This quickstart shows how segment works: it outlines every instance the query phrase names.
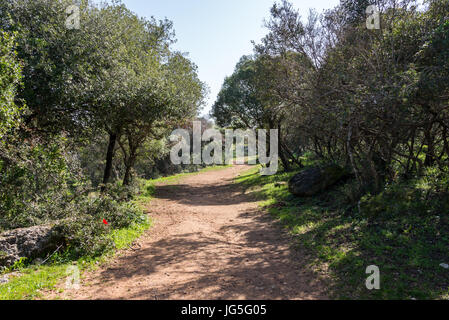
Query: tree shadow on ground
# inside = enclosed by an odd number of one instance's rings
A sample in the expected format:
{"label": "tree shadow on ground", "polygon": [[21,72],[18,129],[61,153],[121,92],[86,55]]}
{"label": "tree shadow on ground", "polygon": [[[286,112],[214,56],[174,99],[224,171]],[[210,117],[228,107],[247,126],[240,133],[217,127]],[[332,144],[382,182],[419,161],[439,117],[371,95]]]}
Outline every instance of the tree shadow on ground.
{"label": "tree shadow on ground", "polygon": [[[131,295],[126,295],[126,299],[170,299],[174,298],[189,299],[192,293],[204,299],[307,299],[326,298],[323,282],[317,276],[310,266],[304,253],[291,248],[291,236],[265,212],[258,208],[249,210],[245,210],[238,215],[237,222],[221,227],[215,234],[188,232],[154,241],[151,245],[132,254],[118,258],[117,267],[111,266],[101,273],[101,282],[115,282],[134,278],[153,282],[137,290],[133,289]],[[170,200],[181,204],[198,206],[200,197],[202,206],[236,204],[255,201],[253,196],[244,194],[245,188],[227,183],[223,185],[205,184],[195,187],[183,184],[160,186],[156,194],[157,198]],[[155,278],[155,274],[161,276],[161,270],[169,270],[162,276],[168,279]]]}

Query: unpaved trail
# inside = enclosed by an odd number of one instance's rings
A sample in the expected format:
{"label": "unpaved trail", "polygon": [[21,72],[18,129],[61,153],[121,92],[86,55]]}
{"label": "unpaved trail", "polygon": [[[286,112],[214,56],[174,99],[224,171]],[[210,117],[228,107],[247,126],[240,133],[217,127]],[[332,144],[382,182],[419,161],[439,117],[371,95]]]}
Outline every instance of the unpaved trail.
{"label": "unpaved trail", "polygon": [[238,174],[249,169],[249,166],[234,166],[223,170],[205,172],[187,177],[170,185],[165,184],[158,186],[156,196],[147,209],[155,224],[138,242],[140,248],[136,251],[129,250],[98,270],[85,274],[79,291],[65,291],[66,298],[77,299],[193,299],[326,299],[324,287],[314,274],[303,266],[301,254],[296,250],[290,248],[288,235],[271,219],[261,211],[253,197],[237,187],[232,181]]}

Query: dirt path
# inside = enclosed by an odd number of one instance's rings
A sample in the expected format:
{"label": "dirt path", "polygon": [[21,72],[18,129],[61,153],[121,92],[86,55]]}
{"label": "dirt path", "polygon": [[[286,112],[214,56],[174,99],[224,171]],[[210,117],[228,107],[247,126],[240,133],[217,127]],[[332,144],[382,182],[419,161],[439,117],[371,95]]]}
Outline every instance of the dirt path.
{"label": "dirt path", "polygon": [[156,198],[148,208],[150,216],[154,219],[155,225],[139,242],[141,248],[137,251],[128,251],[103,268],[84,276],[81,289],[75,292],[67,292],[68,297],[76,299],[289,299],[318,299],[326,298],[322,284],[308,271],[301,267],[301,257],[299,253],[290,249],[288,236],[267,215],[260,211],[254,199],[236,188],[232,181],[239,173],[248,170],[249,166],[235,166],[227,169],[207,172],[184,178],[181,182],[158,187]]}

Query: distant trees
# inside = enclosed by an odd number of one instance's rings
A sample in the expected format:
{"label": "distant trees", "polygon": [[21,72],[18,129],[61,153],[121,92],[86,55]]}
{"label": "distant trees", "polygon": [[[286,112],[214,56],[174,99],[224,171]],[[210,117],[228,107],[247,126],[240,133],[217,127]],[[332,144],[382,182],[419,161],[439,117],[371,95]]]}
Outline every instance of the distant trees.
{"label": "distant trees", "polygon": [[[276,85],[282,82],[286,90],[289,90],[288,83],[283,82],[289,70],[284,69],[278,58],[244,56],[237,65],[234,74],[226,79],[215,103],[212,108],[212,116],[216,119],[218,124],[224,127],[243,128],[254,128],[279,129],[279,137],[280,157],[286,170],[290,170],[290,163],[288,159],[290,158],[298,162],[286,142],[285,119],[289,116],[285,112],[286,108],[282,99],[282,92],[277,91]],[[299,58],[299,55],[291,55],[289,59],[294,60]]]}
{"label": "distant trees", "polygon": [[234,74],[225,79],[222,89],[219,93],[217,100],[212,109],[212,114],[217,121],[217,124],[223,127],[248,128],[264,126],[265,108],[262,94],[257,85],[258,75],[255,62],[250,56],[243,56],[237,65]]}
{"label": "distant trees", "polygon": [[[421,173],[425,167],[436,166],[441,170],[447,170],[449,162],[448,131],[448,72],[449,2],[442,0],[427,1],[424,9],[418,10],[416,1],[383,0],[379,1],[349,0],[319,16],[312,11],[305,23],[289,2],[285,0],[273,6],[270,19],[266,25],[270,33],[256,46],[254,58],[244,58],[237,66],[234,74],[226,79],[212,113],[222,125],[235,126],[236,110],[244,111],[244,106],[256,104],[259,111],[273,121],[246,123],[250,126],[268,126],[281,129],[281,143],[284,147],[284,168],[288,168],[303,151],[311,151],[322,160],[338,162],[351,168],[361,189],[380,190],[383,183],[401,175],[408,176]],[[381,30],[369,30],[366,26],[366,6],[376,4],[381,13]],[[250,77],[242,78],[245,63],[257,65]],[[252,116],[264,118],[253,111]]]}
{"label": "distant trees", "polygon": [[[160,75],[153,79],[140,79],[135,85],[138,91],[126,115],[120,119],[122,136],[124,141],[119,140],[120,146],[124,154],[125,172],[123,184],[128,185],[130,181],[131,169],[135,166],[139,151],[149,137],[158,140],[170,133],[166,130],[187,119],[194,119],[202,103],[205,92],[205,87],[196,74],[196,66],[179,53],[170,53],[165,64],[161,65]],[[154,69],[147,71],[154,73]]]}

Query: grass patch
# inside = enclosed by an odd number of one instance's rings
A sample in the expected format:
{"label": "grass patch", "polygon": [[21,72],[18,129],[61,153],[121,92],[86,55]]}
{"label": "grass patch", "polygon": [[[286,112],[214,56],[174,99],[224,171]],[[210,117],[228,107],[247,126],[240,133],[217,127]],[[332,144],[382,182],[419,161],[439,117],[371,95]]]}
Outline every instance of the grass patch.
{"label": "grass patch", "polygon": [[[331,276],[330,293],[332,297],[340,299],[449,299],[449,270],[440,267],[440,263],[449,263],[449,219],[448,212],[449,198],[446,193],[429,193],[429,184],[425,178],[399,183],[393,186],[389,186],[380,194],[376,196],[366,195],[360,202],[360,213],[357,205],[351,205],[346,192],[353,182],[347,182],[317,196],[310,198],[297,198],[290,194],[286,183],[295,173],[282,173],[272,176],[260,176],[255,168],[236,179],[236,183],[260,199],[260,203],[274,218],[278,219],[295,238],[295,245],[306,250],[309,255],[307,266],[313,269],[325,266]],[[366,290],[365,282],[368,276],[365,272],[369,265],[379,266],[381,274],[381,290]]]}
{"label": "grass patch", "polygon": [[146,231],[151,225],[149,219],[147,222],[139,225],[135,224],[127,228],[115,230],[110,234],[115,244],[115,249],[104,253],[102,256],[94,258],[88,257],[84,257],[72,262],[69,251],[55,254],[49,261],[47,265],[27,265],[23,263],[18,263],[12,268],[14,271],[8,283],[0,285],[0,300],[28,300],[37,299],[42,297],[42,290],[51,290],[67,276],[66,271],[69,266],[77,265],[81,272],[94,268],[98,265],[107,261],[114,256],[117,250],[123,249],[130,245]]}
{"label": "grass patch", "polygon": [[[108,235],[112,240],[114,244],[114,248],[105,252],[100,256],[96,257],[91,257],[87,256],[74,260],[70,249],[63,252],[58,252],[53,255],[45,265],[32,265],[28,262],[23,260],[17,263],[12,267],[4,271],[3,274],[9,274],[9,282],[5,284],[0,284],[0,300],[30,300],[42,298],[43,296],[42,292],[48,290],[54,290],[56,285],[60,284],[63,279],[67,276],[66,272],[68,267],[76,265],[79,268],[81,275],[84,270],[91,270],[108,261],[116,255],[118,251],[126,248],[131,245],[134,241],[143,235],[145,231],[151,227],[151,221],[147,216],[146,221],[139,223],[133,223],[130,227],[114,230]],[[140,205],[143,211],[145,196],[133,201]],[[59,288],[61,294],[64,291]]]}

